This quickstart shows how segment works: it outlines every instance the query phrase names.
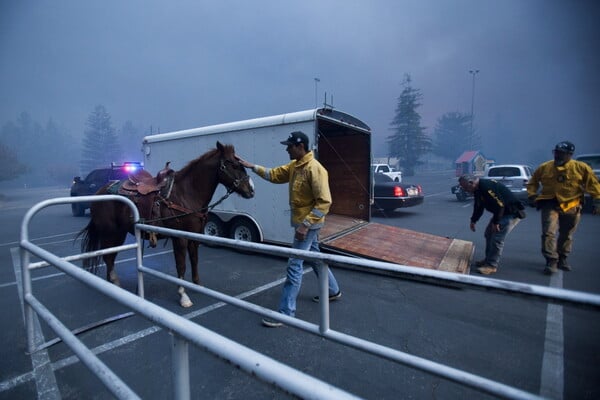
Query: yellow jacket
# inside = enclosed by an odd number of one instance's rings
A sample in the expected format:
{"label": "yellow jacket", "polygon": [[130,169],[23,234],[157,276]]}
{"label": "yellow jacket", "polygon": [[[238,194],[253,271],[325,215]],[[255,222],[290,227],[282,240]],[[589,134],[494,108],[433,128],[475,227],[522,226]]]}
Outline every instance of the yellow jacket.
{"label": "yellow jacket", "polygon": [[332,202],[328,180],[328,172],[314,157],[312,151],[308,153],[298,161],[293,160],[288,164],[273,168],[267,168],[256,164],[253,171],[264,179],[274,183],[289,183],[289,203],[292,211],[291,218],[292,225],[296,226],[302,223],[314,229],[322,227]]}
{"label": "yellow jacket", "polygon": [[535,171],[527,186],[528,196],[536,196],[541,183],[541,191],[535,200],[546,200],[555,198],[564,212],[579,205],[583,197],[584,191],[590,193],[596,202],[600,200],[600,184],[589,164],[574,160],[570,160],[562,166],[556,166],[553,160],[541,164]]}

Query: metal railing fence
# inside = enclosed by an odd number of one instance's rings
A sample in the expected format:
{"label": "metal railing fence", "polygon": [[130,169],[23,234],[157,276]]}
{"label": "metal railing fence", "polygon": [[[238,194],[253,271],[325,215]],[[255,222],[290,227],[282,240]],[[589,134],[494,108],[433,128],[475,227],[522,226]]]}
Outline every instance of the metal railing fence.
{"label": "metal railing fence", "polygon": [[[144,300],[144,274],[148,274],[251,312],[280,321],[288,325],[365,352],[438,376],[481,392],[508,399],[535,399],[541,396],[470,373],[333,330],[329,326],[329,302],[319,302],[319,325],[284,315],[251,303],[174,277],[146,267],[142,263],[140,230],[150,231],[169,236],[178,236],[209,244],[282,257],[295,257],[319,262],[319,297],[328,298],[328,265],[349,268],[357,268],[393,274],[401,278],[494,292],[505,293],[539,299],[553,303],[600,310],[600,296],[581,292],[470,276],[324,253],[317,253],[270,245],[232,240],[136,223],[136,244],[124,246],[136,250],[139,298],[85,271],[69,262],[75,260],[121,250],[108,249],[67,257],[61,259],[29,242],[27,227],[31,218],[41,209],[52,205],[71,203],[75,201],[97,201],[116,200],[125,202],[131,207],[137,219],[138,215],[133,203],[120,196],[88,196],[79,198],[63,198],[47,200],[36,205],[27,213],[23,221],[21,243],[27,329],[29,350],[33,351],[33,324],[30,320],[31,307],[45,319],[53,317],[37,301],[31,292],[29,269],[51,264],[100,292],[109,296],[173,333],[173,378],[175,399],[189,398],[189,364],[186,344],[191,343],[220,357],[280,389],[304,398],[345,398],[353,395],[302,373],[220,336],[187,320]],[[92,370],[107,374],[111,373],[88,360],[93,358],[75,344],[73,350]],[[43,262],[29,264],[29,252],[41,258]],[[66,344],[74,341],[58,326],[57,335],[64,334]],[[119,386],[119,391],[126,390],[126,386]]]}

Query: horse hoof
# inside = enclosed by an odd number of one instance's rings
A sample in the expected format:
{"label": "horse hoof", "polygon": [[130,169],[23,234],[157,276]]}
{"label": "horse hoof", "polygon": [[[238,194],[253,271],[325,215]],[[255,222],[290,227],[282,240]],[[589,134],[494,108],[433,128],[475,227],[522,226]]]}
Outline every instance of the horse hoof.
{"label": "horse hoof", "polygon": [[157,245],[158,241],[156,233],[152,232],[150,233],[149,234],[149,244],[151,248],[155,248]]}
{"label": "horse hoof", "polygon": [[185,308],[188,308],[192,306],[193,304],[189,298],[187,299],[181,299],[180,301],[180,305]]}
{"label": "horse hoof", "polygon": [[116,286],[119,287],[121,287],[120,282],[120,280],[118,279],[112,279],[110,282]]}

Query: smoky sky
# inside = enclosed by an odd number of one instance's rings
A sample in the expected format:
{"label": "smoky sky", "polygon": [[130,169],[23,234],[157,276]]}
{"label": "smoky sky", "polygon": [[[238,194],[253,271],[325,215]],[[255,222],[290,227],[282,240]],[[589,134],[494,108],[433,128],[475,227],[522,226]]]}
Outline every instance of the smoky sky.
{"label": "smoky sky", "polygon": [[[78,137],[83,133],[88,115],[98,103],[105,106],[117,128],[129,119],[139,126],[164,132],[310,109],[322,102],[325,92],[336,108],[360,118],[373,129],[375,156],[384,155],[380,145],[388,135],[405,73],[412,77],[412,85],[424,94],[420,111],[428,134],[432,134],[438,118],[450,111],[469,113],[473,104],[476,131],[483,137],[484,152],[506,162],[525,162],[530,153],[543,150],[550,158],[550,150],[558,140],[573,140],[579,152],[600,152],[599,128],[600,120],[599,8],[594,1],[534,0],[344,1],[150,1],[5,0],[0,3],[0,124],[14,120],[24,110],[43,125],[50,117]],[[468,71],[478,69],[472,97],[472,76]]]}

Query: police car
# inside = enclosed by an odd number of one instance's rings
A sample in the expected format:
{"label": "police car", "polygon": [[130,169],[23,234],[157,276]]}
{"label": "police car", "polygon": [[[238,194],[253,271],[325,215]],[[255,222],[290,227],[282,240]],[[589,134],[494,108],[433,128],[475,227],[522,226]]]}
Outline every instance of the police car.
{"label": "police car", "polygon": [[[143,169],[142,163],[138,162],[127,162],[122,164],[111,163],[111,168],[106,168],[96,169],[90,172],[83,180],[78,176],[74,177],[70,193],[71,196],[83,196],[95,194],[98,190],[110,181],[117,181],[127,179],[129,175]],[[73,203],[71,206],[73,216],[79,217],[84,215],[86,210],[90,208],[90,203]]]}

